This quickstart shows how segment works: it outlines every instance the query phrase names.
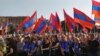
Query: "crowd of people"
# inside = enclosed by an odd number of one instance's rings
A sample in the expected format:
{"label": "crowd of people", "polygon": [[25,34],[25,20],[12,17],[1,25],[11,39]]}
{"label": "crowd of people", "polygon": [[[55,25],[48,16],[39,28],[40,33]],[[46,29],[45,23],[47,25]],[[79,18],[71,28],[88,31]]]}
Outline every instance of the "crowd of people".
{"label": "crowd of people", "polygon": [[57,33],[46,33],[41,35],[39,34],[35,34],[37,33],[33,32],[29,34],[19,34],[8,36],[9,35],[2,37],[0,37],[0,55],[3,56],[100,56],[100,34],[98,33],[62,33],[64,32],[60,33],[56,32]]}

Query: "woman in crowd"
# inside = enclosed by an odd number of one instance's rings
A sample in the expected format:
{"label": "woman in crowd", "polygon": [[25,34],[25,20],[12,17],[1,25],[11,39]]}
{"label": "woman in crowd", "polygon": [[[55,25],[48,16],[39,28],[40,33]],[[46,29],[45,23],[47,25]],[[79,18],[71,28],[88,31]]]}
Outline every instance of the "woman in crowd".
{"label": "woman in crowd", "polygon": [[80,41],[78,37],[76,36],[74,37],[73,50],[76,56],[81,56],[81,52],[80,54],[81,50],[80,45]]}
{"label": "woman in crowd", "polygon": [[60,56],[61,55],[61,51],[58,39],[57,40],[57,35],[52,35],[54,36],[51,36],[50,46],[51,50],[51,56]]}
{"label": "woman in crowd", "polygon": [[6,50],[5,49],[5,43],[3,38],[1,36],[0,39],[0,56],[3,56],[4,55]]}
{"label": "woman in crowd", "polygon": [[36,55],[38,56],[42,56],[42,52],[41,48],[43,40],[42,38],[44,38],[40,36],[36,36],[37,38],[36,37],[37,41],[36,39],[37,44],[37,48]]}
{"label": "woman in crowd", "polygon": [[42,56],[50,56],[50,39],[47,37],[46,36],[43,40],[42,46],[41,51],[42,49]]}
{"label": "woman in crowd", "polygon": [[98,50],[99,44],[99,43],[95,38],[94,34],[90,34],[89,36],[90,36],[88,43],[89,47],[88,48],[89,52],[88,50],[89,54],[89,56],[98,56],[97,53],[99,49]]}
{"label": "woman in crowd", "polygon": [[33,37],[30,39],[29,50],[28,56],[36,56],[36,53],[37,45],[36,41]]}
{"label": "woman in crowd", "polygon": [[14,51],[13,44],[13,39],[11,38],[6,38],[6,47],[7,49],[6,56],[14,56],[14,52],[12,51]]}
{"label": "woman in crowd", "polygon": [[69,44],[70,56],[74,56],[75,54],[74,49],[73,51],[74,39],[74,35],[76,34],[71,35],[73,34],[69,34],[67,38],[69,40],[67,40]]}
{"label": "woman in crowd", "polygon": [[80,38],[80,44],[81,52],[81,56],[88,56],[88,40],[89,36],[83,35],[82,35],[78,38]]}
{"label": "woman in crowd", "polygon": [[70,56],[70,52],[69,47],[70,49],[69,43],[67,38],[68,36],[63,35],[60,41],[61,52],[63,56]]}
{"label": "woman in crowd", "polygon": [[24,38],[23,45],[23,54],[21,55],[25,56],[28,56],[29,50],[30,38],[29,36],[28,36]]}
{"label": "woman in crowd", "polygon": [[19,56],[23,56],[23,50],[24,42],[23,44],[24,37],[20,36],[21,37],[16,37],[18,38],[17,47],[17,55]]}

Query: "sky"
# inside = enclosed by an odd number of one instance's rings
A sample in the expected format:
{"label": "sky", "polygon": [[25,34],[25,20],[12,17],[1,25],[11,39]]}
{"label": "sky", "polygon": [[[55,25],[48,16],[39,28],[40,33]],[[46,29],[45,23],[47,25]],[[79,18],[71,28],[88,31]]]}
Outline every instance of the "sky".
{"label": "sky", "polygon": [[[60,20],[64,20],[63,10],[64,8],[68,15],[69,14],[72,18],[73,16],[73,8],[76,8],[80,10],[90,17],[91,17],[92,2],[92,0],[0,0],[0,16],[30,16],[35,12],[33,11],[37,11],[37,15],[38,19],[42,14],[46,19],[49,19],[51,13],[55,14],[55,12],[57,12],[60,18]],[[100,0],[96,0],[99,1],[100,3]]]}

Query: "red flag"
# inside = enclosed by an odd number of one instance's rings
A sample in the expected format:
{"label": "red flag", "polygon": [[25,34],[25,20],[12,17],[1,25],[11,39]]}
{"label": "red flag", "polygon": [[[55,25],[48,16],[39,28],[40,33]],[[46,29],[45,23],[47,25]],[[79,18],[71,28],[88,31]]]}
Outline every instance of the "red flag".
{"label": "red flag", "polygon": [[57,28],[60,32],[62,30],[61,25],[61,23],[58,15],[56,11],[56,18],[55,19],[57,23],[56,26],[57,24]]}
{"label": "red flag", "polygon": [[49,24],[51,29],[54,30],[62,31],[61,30],[61,25],[57,12],[55,17],[51,12],[50,19],[50,24]]}
{"label": "red flag", "polygon": [[66,10],[63,10],[64,14],[65,22],[68,27],[70,33],[71,32],[74,30],[74,26],[75,24],[74,19],[71,19],[73,18],[69,16],[65,11]]}
{"label": "red flag", "polygon": [[56,18],[51,12],[50,19],[50,25],[49,23],[51,30],[57,30],[56,25],[57,23],[55,19]]}

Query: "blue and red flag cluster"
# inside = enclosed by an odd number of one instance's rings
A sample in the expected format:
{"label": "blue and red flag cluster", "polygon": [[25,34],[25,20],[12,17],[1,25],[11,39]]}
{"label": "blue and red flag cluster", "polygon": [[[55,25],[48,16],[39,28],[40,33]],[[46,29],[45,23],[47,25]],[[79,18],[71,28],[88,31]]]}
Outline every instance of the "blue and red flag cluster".
{"label": "blue and red flag cluster", "polygon": [[[35,33],[43,34],[41,33],[45,32],[46,29],[50,30],[48,31],[56,30],[61,31],[62,29],[60,20],[58,15],[56,11],[56,14],[55,15],[51,13],[50,18],[50,20],[43,19],[45,18],[42,16],[37,20],[37,12],[35,11],[33,15],[30,17],[26,17],[24,21],[17,27],[17,31],[18,30],[22,27],[24,27],[26,32],[30,32],[34,30],[35,31],[37,32]],[[69,32],[72,32],[75,28],[77,25],[77,29],[80,25],[82,29],[86,31],[87,27],[88,29],[92,29],[95,25],[95,22],[89,17],[84,13],[81,11],[75,8],[74,9],[74,19],[68,15],[65,11],[66,10],[63,10],[64,14],[64,20],[66,25],[67,25]],[[93,0],[92,2],[93,2],[92,8],[92,12],[95,16],[95,21],[100,23],[100,3]]]}

